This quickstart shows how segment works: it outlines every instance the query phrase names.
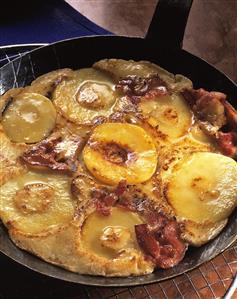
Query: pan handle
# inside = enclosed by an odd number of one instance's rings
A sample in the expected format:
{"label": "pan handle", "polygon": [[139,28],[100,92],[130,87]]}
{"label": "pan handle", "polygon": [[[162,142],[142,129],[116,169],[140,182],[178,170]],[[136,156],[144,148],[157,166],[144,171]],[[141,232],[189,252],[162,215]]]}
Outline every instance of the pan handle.
{"label": "pan handle", "polygon": [[182,47],[183,39],[186,25],[188,17],[192,4],[193,0],[159,0],[157,5],[151,22],[147,33],[145,38],[155,43],[160,43],[159,47],[160,46],[171,49],[175,48],[180,50]]}

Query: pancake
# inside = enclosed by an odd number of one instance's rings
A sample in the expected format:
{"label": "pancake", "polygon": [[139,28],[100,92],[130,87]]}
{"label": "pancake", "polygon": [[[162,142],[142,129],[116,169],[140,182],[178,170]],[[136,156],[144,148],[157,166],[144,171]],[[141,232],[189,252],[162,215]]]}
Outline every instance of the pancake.
{"label": "pancake", "polygon": [[223,229],[237,204],[237,111],[228,103],[225,94],[194,89],[191,80],[179,74],[175,75],[150,62],[116,59],[102,59],[90,67],[77,70],[66,69],[56,70],[38,77],[28,86],[10,90],[1,96],[0,159],[0,217],[9,232],[9,236],[17,246],[48,262],[74,272],[93,275],[116,276],[146,275],[158,269],[172,268],[181,262],[189,246],[202,246],[217,236]]}

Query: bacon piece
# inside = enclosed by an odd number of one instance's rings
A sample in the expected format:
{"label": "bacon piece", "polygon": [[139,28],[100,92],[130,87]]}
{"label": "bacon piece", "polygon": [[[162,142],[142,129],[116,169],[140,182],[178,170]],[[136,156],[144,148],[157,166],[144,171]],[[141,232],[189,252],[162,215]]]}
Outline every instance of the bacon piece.
{"label": "bacon piece", "polygon": [[193,89],[184,89],[181,93],[184,98],[192,109],[195,104],[197,100],[200,96],[200,90],[204,90],[202,89],[197,90]]}
{"label": "bacon piece", "polygon": [[217,142],[219,146],[220,150],[223,154],[228,156],[234,159],[237,159],[237,133],[233,132],[226,133],[220,132],[219,131]]}
{"label": "bacon piece", "polygon": [[167,224],[169,221],[169,220],[166,216],[161,213],[159,213],[153,210],[150,209],[146,211],[146,218],[148,222],[149,226],[149,228],[153,231],[159,231],[163,229]]}
{"label": "bacon piece", "polygon": [[224,106],[220,100],[222,98],[218,96],[216,96],[216,93],[210,92],[206,92],[198,99],[194,108],[196,113],[197,114],[199,119],[203,120],[207,120],[209,122],[214,126],[220,128],[226,123],[225,112]]}
{"label": "bacon piece", "polygon": [[[186,100],[190,105],[198,114],[202,118],[209,121],[213,124],[211,119],[215,114],[219,119],[219,127],[220,127],[227,123],[231,130],[237,130],[237,112],[235,108],[226,100],[226,94],[219,92],[209,92],[203,89],[193,90],[195,89],[187,89],[182,92],[182,94]],[[224,112],[223,110],[224,107]],[[225,118],[224,116],[225,113]],[[215,117],[214,120],[215,122]]]}
{"label": "bacon piece", "polygon": [[168,94],[167,85],[158,75],[156,75],[146,78],[142,78],[135,75],[130,75],[132,76],[128,76],[121,80],[119,82],[116,86],[116,89],[119,90],[129,97],[129,98],[132,102],[137,103],[140,101],[141,97],[144,97],[148,99],[152,98],[156,96],[160,96]]}
{"label": "bacon piece", "polygon": [[118,196],[114,193],[116,192],[112,192],[106,188],[102,188],[100,189],[96,189],[92,190],[92,197],[95,203],[96,209],[101,215],[108,216],[111,214],[111,209],[118,199]]}
{"label": "bacon piece", "polygon": [[95,202],[97,213],[98,211],[101,215],[105,216],[109,216],[111,213],[111,209],[112,205],[107,205],[104,201],[96,200]]}
{"label": "bacon piece", "polygon": [[124,194],[127,189],[127,184],[126,180],[121,180],[123,181],[120,181],[115,191],[115,194],[118,196],[122,196],[120,195]]}
{"label": "bacon piece", "polygon": [[104,187],[103,187],[99,189],[93,189],[91,195],[95,203],[96,209],[99,213],[105,216],[107,216],[111,214],[111,209],[117,202],[120,196],[126,191],[127,187],[127,185],[126,180],[122,180],[114,190],[109,190],[108,188]]}
{"label": "bacon piece", "polygon": [[225,101],[223,103],[225,107],[225,112],[227,120],[227,123],[230,128],[231,129],[237,131],[237,112],[236,110],[229,102]]}
{"label": "bacon piece", "polygon": [[165,244],[163,245],[162,246],[161,251],[161,255],[158,266],[165,269],[168,268],[172,267],[178,264],[183,258],[187,249],[187,247],[185,243],[180,239],[180,231],[178,225],[176,221],[172,220],[165,226],[163,232],[163,236]]}
{"label": "bacon piece", "polygon": [[140,247],[141,247],[145,254],[152,257],[155,261],[160,257],[160,246],[159,242],[155,239],[153,235],[150,231],[147,224],[138,224],[140,225],[135,225],[135,230],[137,241]]}
{"label": "bacon piece", "polygon": [[226,96],[225,94],[218,92],[209,92],[201,88],[197,90],[191,89],[186,89],[181,93],[185,99],[187,101],[198,118],[203,121],[208,121],[212,125],[220,129],[226,122],[225,111],[225,107],[223,102],[225,102]]}
{"label": "bacon piece", "polygon": [[[188,103],[189,103],[197,117],[201,120],[205,120],[208,122],[202,122],[201,126],[206,133],[215,138],[220,150],[223,154],[235,159],[237,159],[237,111],[230,103],[226,101],[226,95],[222,93],[218,92],[208,92],[203,89],[196,90],[192,89],[187,89],[182,92],[182,94]],[[220,130],[225,124],[225,133]]]}
{"label": "bacon piece", "polygon": [[165,269],[172,267],[178,264],[182,260],[187,249],[186,244],[181,240],[179,227],[176,221],[172,220],[166,219],[166,224],[164,224],[164,215],[162,221],[157,220],[162,225],[154,229],[150,229],[148,224],[141,224],[135,226],[135,231],[138,243],[141,248],[155,263],[157,267]]}
{"label": "bacon piece", "polygon": [[78,152],[81,147],[83,143],[82,138],[73,135],[69,136],[62,136],[57,134],[49,139],[44,140],[31,148],[27,151],[21,156],[21,160],[31,166],[38,167],[48,168],[54,170],[71,173],[76,171],[78,162],[77,157]]}
{"label": "bacon piece", "polygon": [[92,197],[95,201],[95,205],[98,212],[105,216],[107,216],[111,214],[111,207],[115,205],[119,199],[119,197],[123,195],[127,189],[127,185],[126,180],[122,180],[114,190],[109,190],[109,189],[105,187],[100,189],[96,189],[92,190]]}

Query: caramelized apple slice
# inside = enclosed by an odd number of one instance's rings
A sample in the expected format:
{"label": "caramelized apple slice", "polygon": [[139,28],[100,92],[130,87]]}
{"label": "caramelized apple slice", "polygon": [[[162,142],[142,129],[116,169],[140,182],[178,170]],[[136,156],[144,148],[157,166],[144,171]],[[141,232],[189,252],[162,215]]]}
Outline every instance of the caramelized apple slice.
{"label": "caramelized apple slice", "polygon": [[51,98],[54,91],[58,84],[59,84],[65,80],[67,80],[73,76],[74,71],[68,68],[64,68],[47,73],[38,77],[32,82],[30,86],[27,86],[24,90],[24,92],[31,93],[38,93],[49,98]]}
{"label": "caramelized apple slice", "polygon": [[188,106],[181,96],[173,94],[169,96],[162,96],[152,99],[145,99],[140,102],[139,107],[141,110],[144,117],[146,117],[148,122],[152,127],[156,127],[161,134],[161,138],[166,139],[174,139],[185,135],[188,131],[192,123],[192,115]]}
{"label": "caramelized apple slice", "polygon": [[157,155],[156,148],[151,138],[144,129],[135,125],[118,123],[106,123],[96,127],[86,145],[83,151],[83,159],[89,171],[99,180],[110,185],[118,184],[122,180],[126,180],[129,184],[133,184],[146,181],[154,174],[157,164]]}
{"label": "caramelized apple slice", "polygon": [[82,69],[75,72],[73,78],[59,84],[55,91],[53,99],[56,107],[63,115],[64,117],[77,124],[90,123],[93,118],[101,116],[108,116],[112,113],[114,104],[115,104],[117,96],[114,90],[114,85],[111,80],[104,74],[96,70],[88,68],[89,69]]}
{"label": "caramelized apple slice", "polygon": [[64,176],[47,173],[28,172],[28,173],[18,176],[4,184],[0,189],[0,217],[6,226],[11,229],[19,231],[24,234],[36,235],[54,228],[59,225],[67,223],[72,219],[74,211],[73,202],[70,193],[70,185],[68,179]]}
{"label": "caramelized apple slice", "polygon": [[208,221],[214,223],[220,222],[228,217],[237,205],[237,162],[230,158],[216,153],[200,152],[191,155],[180,162],[174,170],[167,187],[166,194],[168,200],[175,212],[176,216],[184,220],[190,220],[200,224]]}
{"label": "caramelized apple slice", "polygon": [[48,136],[53,129],[55,125],[56,119],[56,112],[54,107],[51,101],[45,97],[39,94],[35,93],[23,93],[18,96],[11,102],[6,110],[3,115],[2,124],[5,132],[11,141],[17,142],[32,143],[38,142]]}
{"label": "caramelized apple slice", "polygon": [[97,62],[93,65],[94,68],[109,74],[115,81],[116,83],[120,80],[128,76],[136,76],[140,78],[145,78],[158,75],[168,86],[169,90],[180,91],[186,88],[192,88],[192,82],[187,78],[181,75],[174,75],[161,67],[148,61],[140,61],[117,59],[104,59]]}
{"label": "caramelized apple slice", "polygon": [[118,80],[122,79],[128,76],[136,76],[141,77],[143,78],[152,76],[158,74],[165,82],[169,82],[172,83],[176,80],[174,80],[174,75],[172,74],[160,67],[147,61],[140,61],[117,59],[104,59],[94,63],[93,67],[109,74],[114,78],[117,83],[119,81]]}
{"label": "caramelized apple slice", "polygon": [[120,251],[130,248],[138,249],[139,248],[137,244],[135,235],[134,226],[143,222],[141,218],[137,214],[117,207],[113,207],[110,216],[104,216],[96,212],[89,215],[84,224],[82,230],[82,241],[84,246],[90,251],[107,258],[114,258],[119,255]]}

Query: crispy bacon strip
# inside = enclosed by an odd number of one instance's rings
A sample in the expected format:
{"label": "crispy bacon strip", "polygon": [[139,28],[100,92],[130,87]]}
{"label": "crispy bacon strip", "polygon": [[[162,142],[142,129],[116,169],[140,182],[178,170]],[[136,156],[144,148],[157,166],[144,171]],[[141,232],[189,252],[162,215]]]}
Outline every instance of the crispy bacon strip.
{"label": "crispy bacon strip", "polygon": [[[187,89],[182,92],[182,94],[193,110],[197,117],[201,120],[207,121],[211,124],[210,127],[207,123],[203,122],[204,129],[209,135],[215,138],[220,150],[223,154],[235,159],[237,159],[237,111],[230,103],[226,101],[226,95],[222,93],[218,92],[209,92],[203,89],[193,90],[195,89]],[[221,129],[225,124],[225,134]]]}
{"label": "crispy bacon strip", "polygon": [[115,194],[118,196],[120,196],[124,194],[126,192],[127,188],[127,184],[126,180],[121,180],[115,190]]}
{"label": "crispy bacon strip", "polygon": [[[164,239],[164,243],[165,243],[163,248],[161,248],[161,253],[162,257],[160,261],[160,267],[163,268],[168,268],[178,264],[183,258],[187,249],[187,245],[182,241],[181,242],[180,233],[181,235],[180,230],[178,225],[176,221],[172,220],[164,227],[163,231]],[[169,249],[171,246],[171,250]]]}
{"label": "crispy bacon strip", "polygon": [[182,92],[182,94],[185,99],[191,107],[197,118],[203,121],[207,121],[211,124],[219,129],[226,123],[225,108],[223,102],[225,102],[226,96],[225,94],[218,92],[209,92],[201,88],[197,90],[193,89],[187,89]]}
{"label": "crispy bacon strip", "polygon": [[197,90],[193,89],[184,89],[181,93],[184,98],[191,108],[193,108],[197,101],[197,100],[200,96],[200,90],[204,90],[202,89]]}
{"label": "crispy bacon strip", "polygon": [[121,80],[119,82],[116,86],[116,89],[127,95],[130,100],[135,104],[139,102],[142,96],[148,99],[152,98],[156,96],[160,96],[168,94],[167,84],[157,75],[149,77],[150,78],[143,78],[133,75],[129,76],[128,76]]}
{"label": "crispy bacon strip", "polygon": [[83,143],[82,138],[73,135],[64,137],[59,135],[57,135],[45,140],[44,140],[31,148],[27,151],[21,156],[21,160],[27,164],[34,167],[41,167],[68,173],[76,172],[78,163],[77,156],[78,152]]}
{"label": "crispy bacon strip", "polygon": [[110,190],[105,187],[100,189],[96,189],[92,190],[92,198],[93,198],[95,202],[96,210],[101,214],[105,216],[107,216],[111,214],[111,208],[116,204],[119,199],[119,195],[120,196],[126,191],[127,185],[125,180],[122,180],[118,185],[113,191]]}
{"label": "crispy bacon strip", "polygon": [[229,128],[235,131],[237,131],[237,112],[235,108],[229,103],[226,101],[224,101],[223,104],[225,107],[225,112],[227,120],[227,121]]}
{"label": "crispy bacon strip", "polygon": [[135,231],[137,240],[140,247],[141,247],[145,254],[146,254],[149,256],[150,256],[156,261],[159,256],[160,258],[160,246],[159,242],[155,239],[153,235],[149,229],[147,224],[141,224],[139,225],[135,225]]}
{"label": "crispy bacon strip", "polygon": [[111,213],[111,209],[118,199],[118,196],[114,193],[110,191],[106,188],[102,188],[100,189],[96,189],[92,190],[92,197],[95,203],[96,210],[102,215],[105,216],[109,216]]}
{"label": "crispy bacon strip", "polygon": [[[170,220],[169,221],[167,217],[165,225],[158,227],[154,229],[150,229],[148,224],[141,224],[135,226],[135,231],[138,243],[141,248],[155,263],[157,267],[165,269],[172,267],[178,264],[183,258],[187,249],[186,244],[182,241],[181,241],[179,228],[177,222],[174,220]],[[165,219],[162,219],[161,223]],[[160,216],[163,218],[165,216]]]}
{"label": "crispy bacon strip", "polygon": [[219,132],[217,141],[221,152],[225,155],[226,155],[234,159],[237,159],[237,133],[233,132],[226,133],[220,132]]}

